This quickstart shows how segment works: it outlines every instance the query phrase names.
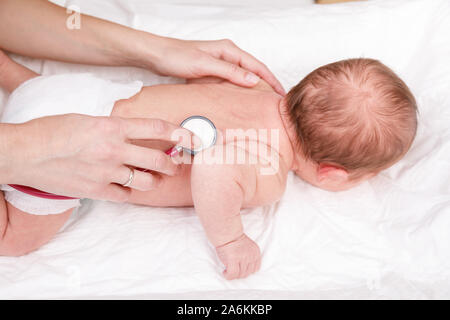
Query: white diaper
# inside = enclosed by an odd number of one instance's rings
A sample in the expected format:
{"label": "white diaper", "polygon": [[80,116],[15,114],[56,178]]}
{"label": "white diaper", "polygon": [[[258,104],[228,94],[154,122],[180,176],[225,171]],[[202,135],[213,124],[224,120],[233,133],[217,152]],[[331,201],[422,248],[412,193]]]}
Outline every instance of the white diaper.
{"label": "white diaper", "polygon": [[[96,116],[109,116],[116,101],[132,97],[142,89],[143,83],[139,81],[124,83],[120,83],[102,79],[88,73],[80,74],[66,74],[47,76],[42,76],[29,80],[17,88],[10,96],[0,118],[1,123],[21,123],[45,116],[75,113]],[[20,192],[6,185],[1,185],[0,189],[4,191],[6,201],[15,207],[27,213],[38,215],[58,214],[80,205],[80,200],[56,200],[39,198]]]}

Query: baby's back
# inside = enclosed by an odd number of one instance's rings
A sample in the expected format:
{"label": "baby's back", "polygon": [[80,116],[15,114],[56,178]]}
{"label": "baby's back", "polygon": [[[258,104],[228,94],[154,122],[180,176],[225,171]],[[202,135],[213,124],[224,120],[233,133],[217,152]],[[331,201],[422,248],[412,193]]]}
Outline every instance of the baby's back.
{"label": "baby's back", "polygon": [[[253,89],[241,88],[228,83],[209,83],[211,84],[163,85],[146,87],[137,95],[130,99],[117,102],[112,115],[126,117],[140,117],[157,118],[178,124],[190,116],[199,115],[209,118],[215,125],[224,138],[223,143],[236,139],[236,129],[244,133],[243,139],[251,139],[255,137],[250,133],[256,133],[259,141],[260,128],[268,130],[269,136],[267,144],[275,149],[282,155],[289,153],[290,145],[281,120],[278,109],[281,97],[265,87]],[[190,185],[190,165],[183,165],[181,173],[174,177],[163,177],[162,183],[156,191],[148,192],[135,192],[133,202],[149,205],[160,206],[181,206],[192,205]],[[155,147],[165,151],[169,146],[161,143],[146,142],[144,146]],[[271,146],[270,129],[276,129],[278,137],[275,145]],[[229,135],[230,129],[235,129]]]}
{"label": "baby's back", "polygon": [[173,123],[178,124],[188,117],[194,115],[201,115],[210,119],[219,130],[223,132],[228,129],[282,129],[282,124],[278,112],[278,105],[281,97],[272,91],[241,88],[227,83],[214,83],[212,84],[199,84],[161,85],[143,88],[141,92],[133,98],[117,103],[113,115],[140,116],[163,119]]}

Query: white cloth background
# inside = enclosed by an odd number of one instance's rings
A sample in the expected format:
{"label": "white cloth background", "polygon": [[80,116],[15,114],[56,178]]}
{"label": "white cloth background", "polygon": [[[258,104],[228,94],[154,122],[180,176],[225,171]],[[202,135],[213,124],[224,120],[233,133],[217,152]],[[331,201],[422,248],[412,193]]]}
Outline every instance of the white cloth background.
{"label": "white cloth background", "polygon": [[[246,230],[259,244],[263,253],[262,270],[247,279],[229,282],[221,277],[218,262],[192,209],[155,208],[86,201],[77,215],[53,241],[36,252],[21,258],[0,258],[0,298],[88,298],[111,297],[134,298],[435,298],[450,298],[450,292],[450,2],[446,0],[379,0],[322,6],[293,1],[268,1],[258,6],[253,1],[246,4],[239,1],[215,1],[212,6],[201,0],[140,1],[60,0],[61,5],[77,4],[84,12],[154,33],[188,39],[207,39],[228,38],[266,63],[288,89],[316,67],[340,59],[360,56],[377,58],[395,70],[411,88],[417,98],[420,110],[418,135],[410,151],[402,161],[365,184],[346,192],[332,193],[313,188],[291,174],[286,193],[278,204],[252,210],[243,218]],[[154,76],[146,71],[133,68],[112,68],[73,65],[47,61],[43,62],[17,57],[19,61],[45,74],[88,71],[113,80],[143,80],[145,84],[177,81]]]}

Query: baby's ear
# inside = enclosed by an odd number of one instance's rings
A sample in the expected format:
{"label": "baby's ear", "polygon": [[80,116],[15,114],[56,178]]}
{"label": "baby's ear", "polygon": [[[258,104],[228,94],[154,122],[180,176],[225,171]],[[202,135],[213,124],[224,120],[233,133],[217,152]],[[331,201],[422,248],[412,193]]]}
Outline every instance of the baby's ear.
{"label": "baby's ear", "polygon": [[331,164],[321,163],[317,168],[317,177],[319,182],[329,181],[338,182],[344,182],[348,181],[349,174],[346,170]]}

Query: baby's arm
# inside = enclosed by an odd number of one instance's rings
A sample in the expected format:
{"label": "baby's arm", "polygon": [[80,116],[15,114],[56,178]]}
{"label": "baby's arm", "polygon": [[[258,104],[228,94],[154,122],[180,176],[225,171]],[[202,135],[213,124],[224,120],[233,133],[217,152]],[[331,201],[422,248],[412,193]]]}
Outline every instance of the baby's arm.
{"label": "baby's arm", "polygon": [[[224,164],[218,163],[208,164],[203,153],[195,155],[191,176],[192,195],[196,211],[203,225],[209,240],[215,248],[219,258],[225,266],[224,276],[229,280],[240,278],[244,278],[258,270],[261,262],[260,250],[257,244],[245,235],[240,215],[241,207],[262,205],[278,201],[284,191],[285,179],[282,171],[272,175],[260,175],[260,164],[247,164],[251,161],[246,164]],[[226,150],[234,149],[235,154],[242,151],[248,158],[252,156],[245,151],[229,144]],[[223,146],[217,146],[216,150]],[[207,152],[212,152],[210,148]]]}
{"label": "baby's arm", "polygon": [[0,192],[0,256],[21,256],[37,249],[52,239],[55,235],[68,219],[73,209],[71,209],[60,214],[52,215],[31,215],[16,208],[4,200],[3,192]]}

